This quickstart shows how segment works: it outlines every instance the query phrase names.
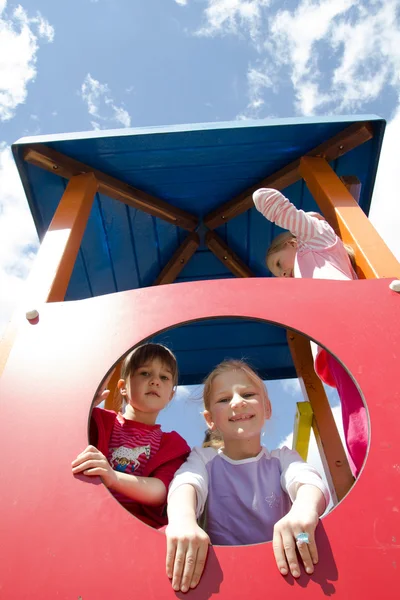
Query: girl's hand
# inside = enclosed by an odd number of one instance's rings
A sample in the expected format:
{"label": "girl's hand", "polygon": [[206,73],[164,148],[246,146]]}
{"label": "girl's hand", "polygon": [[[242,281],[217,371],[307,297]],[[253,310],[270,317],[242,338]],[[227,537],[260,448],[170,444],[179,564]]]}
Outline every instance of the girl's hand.
{"label": "girl's hand", "polygon": [[197,586],[203,572],[206,560],[210,539],[203,529],[201,529],[193,518],[184,518],[178,522],[169,524],[166,529],[167,546],[166,569],[167,575],[172,581],[172,586],[175,591],[187,592],[188,590]]}
{"label": "girl's hand", "polygon": [[[299,553],[307,573],[311,575],[314,570],[314,566],[318,561],[318,555],[314,533],[319,520],[319,515],[317,510],[304,509],[304,505],[301,510],[294,504],[288,514],[275,524],[273,538],[273,549],[277,565],[282,575],[287,575],[290,569],[292,576],[296,578],[300,576],[300,569],[296,552],[296,546]],[[296,541],[296,536],[300,533],[307,533],[309,537],[309,543]]]}
{"label": "girl's hand", "polygon": [[326,221],[325,217],[319,213],[318,212],[310,211],[305,214],[307,214],[313,217],[318,219],[319,220]]}
{"label": "girl's hand", "polygon": [[100,476],[104,484],[109,488],[113,488],[117,482],[117,475],[108,462],[106,458],[96,447],[89,445],[72,463],[72,472],[75,474],[81,473],[87,476]]}
{"label": "girl's hand", "polygon": [[98,393],[93,404],[93,407],[96,407],[101,403],[107,399],[110,393],[110,390],[108,389],[104,389],[104,390]]}

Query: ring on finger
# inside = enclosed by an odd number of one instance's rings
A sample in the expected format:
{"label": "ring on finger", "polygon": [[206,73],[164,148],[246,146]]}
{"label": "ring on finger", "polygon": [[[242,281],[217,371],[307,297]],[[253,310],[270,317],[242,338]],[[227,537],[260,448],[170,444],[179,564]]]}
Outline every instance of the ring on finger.
{"label": "ring on finger", "polygon": [[296,542],[301,543],[309,544],[309,534],[305,532],[301,532],[295,536]]}

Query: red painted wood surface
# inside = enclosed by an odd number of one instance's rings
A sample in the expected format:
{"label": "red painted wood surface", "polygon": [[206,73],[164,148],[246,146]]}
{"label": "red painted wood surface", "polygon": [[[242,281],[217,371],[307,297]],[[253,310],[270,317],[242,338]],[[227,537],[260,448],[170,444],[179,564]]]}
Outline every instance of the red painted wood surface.
{"label": "red painted wood surface", "polygon": [[336,593],[337,598],[399,598],[400,557],[400,394],[398,382],[400,351],[400,295],[388,289],[389,280],[339,282],[284,279],[253,279],[187,283],[142,289],[76,302],[42,305],[38,325],[24,325],[11,354],[0,387],[0,443],[2,462],[0,505],[0,597],[6,599],[117,600],[174,598],[184,596],[173,592],[164,573],[165,538],[124,511],[100,481],[88,482],[71,474],[70,462],[87,443],[87,427],[91,401],[101,380],[113,363],[136,343],[165,328],[194,319],[235,315],[266,319],[300,331],[321,342],[345,363],[356,379],[369,406],[372,433],[371,444],[364,470],[348,496],[318,525],[317,536],[321,559],[312,578],[303,574],[298,581],[282,577],[276,569],[270,542],[250,547],[212,547],[202,583],[187,596],[194,600],[218,596],[221,600],[319,598]]}

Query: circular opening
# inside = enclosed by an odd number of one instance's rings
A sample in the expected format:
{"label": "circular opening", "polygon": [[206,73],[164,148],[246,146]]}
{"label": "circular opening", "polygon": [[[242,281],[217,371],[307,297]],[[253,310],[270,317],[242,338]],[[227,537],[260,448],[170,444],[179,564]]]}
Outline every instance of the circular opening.
{"label": "circular opening", "polygon": [[[366,410],[360,392],[346,369],[327,350],[310,349],[310,339],[293,331],[288,332],[282,325],[254,319],[224,317],[194,321],[165,330],[144,341],[164,345],[176,355],[179,368],[179,383],[174,397],[155,417],[156,426],[145,422],[145,428],[135,425],[135,411],[126,414],[126,400],[135,406],[135,399],[122,395],[118,382],[121,378],[121,363],[128,353],[116,362],[99,387],[95,401],[97,405],[105,388],[110,390],[99,406],[108,408],[114,420],[104,454],[114,469],[125,476],[154,477],[158,472],[145,469],[160,451],[162,433],[176,431],[191,447],[203,445],[207,429],[203,414],[203,380],[222,361],[228,359],[243,360],[253,368],[264,382],[272,405],[272,415],[260,430],[260,443],[270,451],[286,446],[291,449],[293,445],[308,462],[319,472],[333,494],[328,510],[344,497],[352,483],[351,471],[358,474],[363,462],[368,439],[362,439],[360,456],[360,440],[349,439],[349,426],[353,425],[354,415],[362,407],[363,427],[366,427]],[[159,528],[166,524],[165,502],[160,503],[159,510],[109,489],[124,507],[148,525]],[[289,506],[284,490],[280,490],[279,497],[275,489],[262,491],[264,513],[271,513],[274,523],[280,510],[287,511]],[[239,545],[265,542],[271,539],[270,533],[250,539],[246,532],[234,532],[224,541],[219,537],[213,544]],[[322,441],[325,435],[331,436],[330,453],[321,460],[322,443],[314,436],[313,425],[320,429]],[[312,391],[311,404],[306,402],[295,366],[301,371],[306,388]],[[89,442],[105,447],[99,441],[92,412]],[[347,489],[337,486],[339,471],[349,473]],[[266,455],[265,461],[278,458],[278,476],[282,469],[281,452]],[[228,498],[234,497],[236,488],[229,488],[228,481],[225,492],[223,485],[219,493]],[[314,364],[320,375],[334,387],[323,384],[315,373]],[[326,432],[322,424],[331,421],[331,425]],[[182,454],[173,468],[184,462]],[[125,438],[121,437],[124,429],[128,432]],[[204,511],[212,510],[208,502]],[[352,457],[355,445],[358,455]],[[330,467],[324,472],[323,464]],[[342,396],[342,408],[338,393]]]}

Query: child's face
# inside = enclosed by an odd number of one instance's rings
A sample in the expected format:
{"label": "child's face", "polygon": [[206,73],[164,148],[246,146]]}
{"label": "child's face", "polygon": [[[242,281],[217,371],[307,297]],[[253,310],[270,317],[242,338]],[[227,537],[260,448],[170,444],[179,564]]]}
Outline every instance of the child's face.
{"label": "child's face", "polygon": [[223,438],[225,443],[229,440],[245,439],[259,435],[266,419],[270,417],[270,405],[265,392],[249,378],[247,374],[240,370],[231,370],[216,376],[211,387],[209,411],[203,413],[210,429],[219,431]]}
{"label": "child's face", "polygon": [[126,386],[126,398],[129,404],[136,410],[146,413],[160,412],[169,402],[173,395],[173,375],[166,365],[157,358],[143,365],[131,374]]}
{"label": "child's face", "polygon": [[288,240],[283,248],[272,254],[268,259],[267,266],[274,276],[279,277],[294,277],[294,266],[297,249],[295,240]]}

